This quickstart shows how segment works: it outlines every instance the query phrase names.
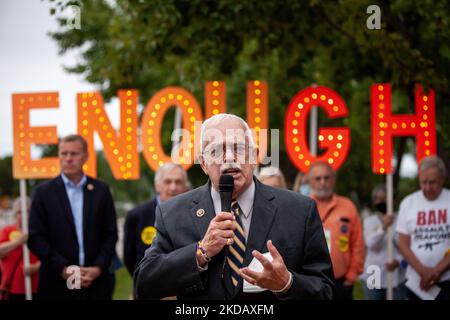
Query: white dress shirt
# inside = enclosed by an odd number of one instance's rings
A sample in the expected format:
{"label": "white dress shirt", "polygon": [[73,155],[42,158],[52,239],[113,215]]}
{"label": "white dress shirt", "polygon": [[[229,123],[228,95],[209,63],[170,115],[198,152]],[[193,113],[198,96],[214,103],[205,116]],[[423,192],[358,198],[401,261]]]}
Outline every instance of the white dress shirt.
{"label": "white dress shirt", "polygon": [[[241,209],[242,214],[241,216],[241,220],[245,235],[245,238],[247,241],[249,232],[251,219],[253,208],[253,204],[255,192],[255,184],[253,179],[251,185],[238,197],[237,201]],[[221,206],[220,193],[211,186],[211,196],[213,201],[214,209],[216,214],[222,211]],[[202,272],[208,270],[208,263],[204,267],[200,267],[197,260],[198,269]]]}
{"label": "white dress shirt", "polygon": [[87,182],[87,178],[84,174],[80,182],[76,185],[72,182],[63,174],[61,174],[62,180],[63,178],[65,188],[70,204],[75,226],[76,232],[79,248],[79,265],[84,266],[85,262],[84,241],[83,218],[83,213],[84,199],[83,188]]}

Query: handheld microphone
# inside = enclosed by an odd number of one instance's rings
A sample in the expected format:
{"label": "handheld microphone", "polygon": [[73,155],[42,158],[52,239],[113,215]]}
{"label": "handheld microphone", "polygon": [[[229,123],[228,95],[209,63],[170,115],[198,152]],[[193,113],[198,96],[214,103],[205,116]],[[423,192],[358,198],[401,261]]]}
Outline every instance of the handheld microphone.
{"label": "handheld microphone", "polygon": [[219,190],[221,202],[221,210],[224,212],[231,212],[231,207],[232,195],[234,187],[234,180],[233,176],[225,174],[220,176],[219,183]]}
{"label": "handheld microphone", "polygon": [[[232,195],[234,187],[234,178],[230,175],[225,174],[220,176],[219,183],[219,190],[221,202],[221,211],[226,212],[231,212],[231,207]],[[227,244],[223,249],[224,257],[222,268],[222,281],[224,281],[224,274],[227,257],[229,248]]]}

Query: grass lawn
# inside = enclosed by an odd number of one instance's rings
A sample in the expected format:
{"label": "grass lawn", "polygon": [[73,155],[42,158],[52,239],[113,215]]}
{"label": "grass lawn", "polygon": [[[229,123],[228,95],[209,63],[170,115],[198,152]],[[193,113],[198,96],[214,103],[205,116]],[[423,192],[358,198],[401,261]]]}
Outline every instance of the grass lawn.
{"label": "grass lawn", "polygon": [[125,267],[121,267],[123,268],[118,269],[115,274],[116,278],[115,290],[113,296],[113,300],[129,300],[132,292],[132,278]]}
{"label": "grass lawn", "polygon": [[364,295],[363,291],[362,284],[361,280],[357,280],[354,284],[353,294],[354,300],[364,300]]}

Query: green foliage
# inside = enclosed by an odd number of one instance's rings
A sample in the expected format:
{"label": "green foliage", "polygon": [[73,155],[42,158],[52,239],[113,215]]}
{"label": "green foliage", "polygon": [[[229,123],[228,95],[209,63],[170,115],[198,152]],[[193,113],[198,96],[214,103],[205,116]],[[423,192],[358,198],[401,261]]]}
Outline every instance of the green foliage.
{"label": "green foliage", "polygon": [[12,156],[8,156],[0,159],[0,172],[3,174],[0,174],[0,196],[7,196],[12,197],[18,194],[19,190],[18,184],[14,182],[12,174],[13,173],[12,168]]}
{"label": "green foliage", "polygon": [[113,296],[113,300],[130,300],[131,296],[132,296],[133,284],[132,278],[125,267],[122,267],[115,272],[115,286]]}
{"label": "green foliage", "polygon": [[[371,188],[382,181],[382,177],[373,175],[370,166],[370,111],[369,89],[372,83],[391,82],[393,87],[395,112],[413,112],[413,91],[415,83],[434,88],[437,94],[438,152],[450,165],[450,112],[444,107],[450,103],[449,81],[450,65],[450,1],[427,1],[413,2],[404,0],[380,1],[382,30],[368,30],[366,9],[373,1],[328,1],[268,0],[263,2],[255,0],[235,1],[231,0],[213,1],[191,0],[116,1],[88,0],[82,2],[81,30],[67,28],[65,20],[59,16],[61,30],[50,35],[58,44],[61,53],[74,49],[81,50],[81,60],[67,67],[68,71],[83,75],[86,80],[100,87],[105,99],[111,99],[120,88],[138,88],[143,105],[157,90],[169,85],[180,85],[193,92],[202,105],[204,81],[214,79],[227,81],[228,111],[244,116],[245,94],[245,81],[253,79],[263,79],[269,82],[270,127],[283,129],[285,110],[291,98],[300,90],[314,83],[327,86],[338,92],[346,101],[350,114],[348,118],[330,121],[320,112],[319,125],[350,126],[352,143],[349,157],[339,174],[338,191],[346,195],[356,191],[361,202],[369,202]],[[295,176],[296,170],[287,158],[284,149],[284,136],[280,134],[281,149],[280,161],[290,183]],[[406,152],[413,151],[405,141],[396,143],[395,152],[399,159]],[[204,180],[197,166],[190,171],[196,185]],[[165,130],[162,137],[166,147],[170,141],[170,130]],[[126,183],[126,188],[132,190],[140,182]],[[143,170],[143,180],[150,180],[151,174]],[[68,3],[54,6],[61,9]]]}

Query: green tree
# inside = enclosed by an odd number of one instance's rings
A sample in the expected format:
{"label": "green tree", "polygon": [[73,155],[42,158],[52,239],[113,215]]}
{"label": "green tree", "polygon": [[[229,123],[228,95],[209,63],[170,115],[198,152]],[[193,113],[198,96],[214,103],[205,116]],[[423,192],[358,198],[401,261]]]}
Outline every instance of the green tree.
{"label": "green tree", "polygon": [[[342,193],[358,192],[361,202],[369,202],[371,188],[383,178],[373,175],[370,166],[370,85],[374,83],[389,82],[394,86],[393,113],[413,112],[413,89],[415,83],[434,88],[437,94],[436,109],[438,116],[438,152],[450,168],[450,112],[444,107],[450,103],[449,81],[450,65],[450,1],[435,2],[430,0],[415,2],[404,0],[380,1],[382,27],[379,31],[366,28],[367,8],[372,1],[328,1],[268,0],[263,2],[255,0],[236,1],[228,0],[214,1],[192,0],[117,1],[87,0],[82,3],[81,29],[67,29],[67,21],[58,14],[70,1],[55,6],[61,30],[52,34],[62,54],[71,49],[81,49],[82,60],[65,69],[84,76],[87,81],[98,85],[106,99],[111,99],[120,88],[138,88],[144,103],[158,90],[167,85],[180,85],[192,91],[202,104],[204,80],[218,79],[226,81],[228,88],[228,110],[242,116],[245,102],[245,81],[252,79],[263,79],[269,82],[270,128],[282,128],[286,106],[297,91],[314,83],[328,86],[341,94],[351,112],[348,118],[332,122],[320,114],[319,125],[345,125],[351,128],[352,145],[348,160],[339,173],[338,191]],[[414,151],[408,142],[411,138],[396,139],[395,154],[400,164],[404,153]],[[296,171],[288,159],[281,142],[281,165],[291,183]],[[399,191],[399,169],[395,174],[396,190]],[[163,141],[171,134],[163,131]]]}
{"label": "green tree", "polygon": [[18,190],[19,188],[18,184],[14,180],[12,174],[12,156],[8,156],[0,159],[0,172],[2,173],[0,176],[0,196],[7,196],[12,197],[18,194]]}

